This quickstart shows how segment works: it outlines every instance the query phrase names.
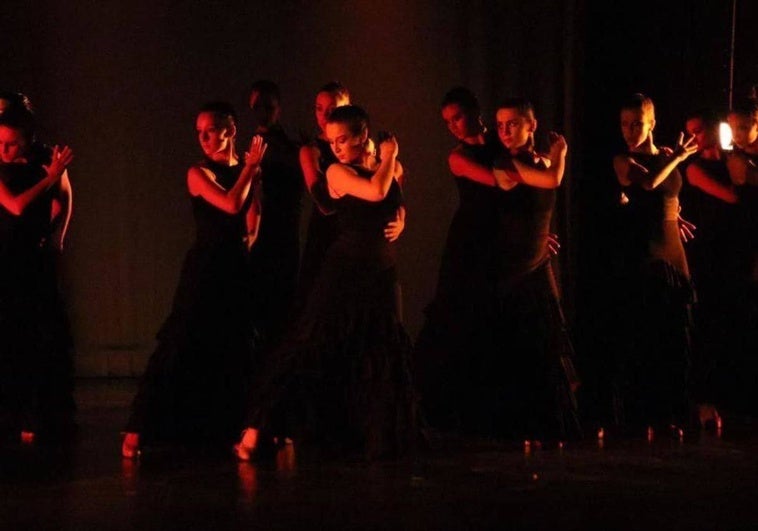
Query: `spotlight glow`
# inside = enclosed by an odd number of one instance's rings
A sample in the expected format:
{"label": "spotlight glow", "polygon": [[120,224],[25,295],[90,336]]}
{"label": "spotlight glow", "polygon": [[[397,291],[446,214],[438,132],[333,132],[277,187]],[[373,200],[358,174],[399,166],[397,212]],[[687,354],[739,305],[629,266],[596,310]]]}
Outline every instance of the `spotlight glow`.
{"label": "spotlight glow", "polygon": [[719,126],[719,137],[721,146],[723,150],[731,151],[733,147],[732,142],[732,132],[730,127],[727,122],[721,122]]}

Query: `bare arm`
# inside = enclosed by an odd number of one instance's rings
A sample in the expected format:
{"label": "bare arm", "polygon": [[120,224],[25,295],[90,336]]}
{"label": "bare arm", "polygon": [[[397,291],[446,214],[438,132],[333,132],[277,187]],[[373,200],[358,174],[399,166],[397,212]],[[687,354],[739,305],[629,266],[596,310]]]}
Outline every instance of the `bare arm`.
{"label": "bare arm", "polygon": [[[402,205],[397,208],[395,220],[389,222],[385,225],[384,232],[385,237],[388,241],[393,242],[397,240],[404,230],[405,225],[406,213],[406,208]],[[400,161],[396,161],[393,176],[402,189],[403,184],[404,171]]]}
{"label": "bare arm", "polygon": [[42,179],[33,186],[18,195],[13,195],[1,181],[0,184],[0,204],[9,212],[15,216],[20,216],[29,205],[33,201],[52,186],[60,180],[67,166],[73,158],[73,152],[68,146],[60,148],[56,145],[53,149],[51,163],[47,166],[43,166],[46,172],[46,177]]}
{"label": "bare arm", "polygon": [[306,145],[301,147],[299,153],[299,160],[307,190],[310,192],[312,188],[318,181],[320,151],[314,146]]}
{"label": "bare arm", "polygon": [[396,160],[394,165],[393,176],[398,182],[402,189],[404,185],[404,169],[402,165],[399,160]]}
{"label": "bare arm", "polygon": [[64,171],[60,181],[58,197],[54,198],[51,213],[51,223],[54,227],[53,231],[54,235],[53,237],[55,248],[59,251],[63,250],[65,238],[67,234],[73,208],[73,194],[68,172]]}
{"label": "bare arm", "polygon": [[394,137],[390,137],[381,143],[380,147],[381,153],[381,163],[370,179],[361,178],[354,169],[342,164],[333,164],[328,168],[326,176],[331,195],[336,198],[346,195],[351,195],[369,201],[380,201],[385,198],[394,179],[393,175],[398,152],[398,145]]}
{"label": "bare arm", "polygon": [[646,168],[635,161],[632,154],[620,155],[614,158],[614,168],[620,184],[627,186],[633,183],[638,183],[643,189],[650,190],[657,188],[662,183],[663,183],[679,164],[697,151],[697,147],[694,136],[689,137],[685,142],[684,135],[680,133],[676,148],[671,155],[667,155],[667,162],[653,174]]}
{"label": "bare arm", "polygon": [[690,184],[700,189],[704,192],[726,203],[734,204],[738,202],[737,195],[731,186],[726,186],[714,178],[703,168],[694,162],[688,166],[686,172],[687,179]]}
{"label": "bare arm", "polygon": [[194,166],[189,169],[187,177],[188,188],[192,196],[200,196],[213,206],[230,214],[236,214],[240,212],[249,193],[252,181],[260,173],[260,162],[266,150],[266,145],[260,136],[254,136],[243,170],[234,185],[228,191],[218,184],[210,171],[199,166]]}
{"label": "bare arm", "polygon": [[727,156],[727,168],[731,179],[734,184],[738,186],[748,183],[753,183],[758,182],[758,169],[751,159],[740,152],[733,152]]}
{"label": "bare arm", "polygon": [[467,179],[488,186],[497,186],[495,175],[492,170],[486,166],[482,165],[468,157],[458,149],[454,149],[450,154],[448,158],[449,167],[454,176]]}
{"label": "bare arm", "polygon": [[243,239],[248,250],[250,250],[258,238],[261,216],[261,205],[260,196],[262,188],[260,181],[255,181],[252,190],[253,198],[248,207],[245,215],[246,227],[246,234]]}
{"label": "bare arm", "polygon": [[534,187],[549,189],[556,188],[561,184],[565,171],[565,161],[568,147],[564,137],[551,131],[550,135],[551,147],[548,156],[549,164],[546,168],[533,166],[524,163],[516,159],[512,159],[521,182]]}

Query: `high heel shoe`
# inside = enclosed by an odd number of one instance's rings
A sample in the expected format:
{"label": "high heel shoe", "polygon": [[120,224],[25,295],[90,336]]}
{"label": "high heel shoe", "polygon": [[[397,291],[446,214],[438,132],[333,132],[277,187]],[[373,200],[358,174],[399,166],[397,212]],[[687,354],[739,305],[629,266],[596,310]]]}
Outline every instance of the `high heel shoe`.
{"label": "high heel shoe", "polygon": [[242,436],[240,442],[234,446],[234,451],[239,460],[245,461],[249,461],[251,458],[257,447],[258,437],[258,430],[253,428],[247,428],[242,432]]}
{"label": "high heel shoe", "polygon": [[139,456],[140,454],[139,433],[129,432],[124,434],[124,438],[122,444],[121,452],[123,457],[127,459],[133,459]]}

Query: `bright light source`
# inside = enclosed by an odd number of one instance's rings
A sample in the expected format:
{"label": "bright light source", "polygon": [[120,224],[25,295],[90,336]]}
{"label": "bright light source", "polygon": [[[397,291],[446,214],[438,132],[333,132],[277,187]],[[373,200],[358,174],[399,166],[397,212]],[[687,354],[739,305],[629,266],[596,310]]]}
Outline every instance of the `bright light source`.
{"label": "bright light source", "polygon": [[730,127],[727,122],[721,122],[719,126],[719,137],[721,146],[723,150],[732,150],[732,132]]}

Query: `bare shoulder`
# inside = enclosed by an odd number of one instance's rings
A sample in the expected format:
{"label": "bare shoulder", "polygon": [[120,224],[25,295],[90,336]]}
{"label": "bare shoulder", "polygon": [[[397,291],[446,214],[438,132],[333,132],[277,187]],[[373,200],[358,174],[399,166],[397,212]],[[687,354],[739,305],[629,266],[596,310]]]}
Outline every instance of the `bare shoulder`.
{"label": "bare shoulder", "polygon": [[187,173],[187,185],[189,190],[192,195],[198,195],[200,192],[199,187],[209,182],[215,183],[216,180],[214,174],[207,168],[199,164],[190,167]]}
{"label": "bare shoulder", "polygon": [[352,167],[348,165],[340,163],[332,163],[327,169],[327,178],[332,177],[350,176],[354,176],[358,175],[357,171]]}

